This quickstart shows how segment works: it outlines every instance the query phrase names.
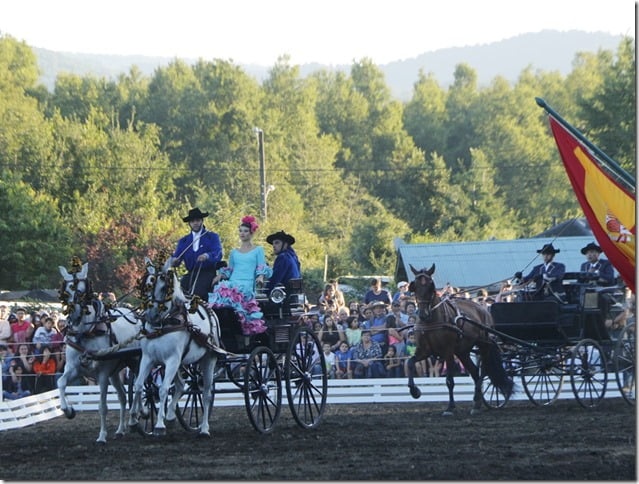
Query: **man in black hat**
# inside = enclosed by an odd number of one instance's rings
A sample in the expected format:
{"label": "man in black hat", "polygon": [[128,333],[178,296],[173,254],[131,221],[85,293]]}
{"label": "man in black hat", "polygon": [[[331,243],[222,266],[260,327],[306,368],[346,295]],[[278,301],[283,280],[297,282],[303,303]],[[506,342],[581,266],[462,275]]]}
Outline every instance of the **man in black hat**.
{"label": "man in black hat", "polygon": [[179,240],[173,255],[174,260],[173,265],[177,267],[183,261],[188,272],[181,279],[181,285],[186,294],[198,295],[202,300],[207,301],[212,282],[216,274],[217,264],[222,259],[223,251],[219,235],[205,228],[203,221],[210,213],[202,212],[197,207],[190,210],[187,216],[183,217],[183,221],[188,223],[191,229],[190,233]]}
{"label": "man in black hat", "polygon": [[601,247],[592,242],[581,249],[581,253],[586,256],[587,261],[581,264],[580,269],[581,273],[586,273],[586,277],[584,279],[595,281],[597,285],[608,286],[615,284],[614,270],[611,264],[608,260],[599,258],[602,251]]}
{"label": "man in black hat", "polygon": [[265,241],[273,246],[273,252],[276,257],[273,267],[273,273],[267,284],[268,293],[278,285],[286,285],[290,279],[301,278],[301,268],[299,260],[296,253],[292,247],[295,242],[295,238],[291,235],[283,231],[279,231],[268,236]]}
{"label": "man in black hat", "polygon": [[535,290],[534,297],[537,299],[558,299],[563,302],[564,291],[562,281],[565,271],[565,264],[553,261],[555,253],[560,253],[560,249],[555,249],[552,243],[544,245],[538,252],[542,255],[544,262],[536,266],[524,277],[522,277],[522,272],[515,273],[514,277],[520,280],[522,285],[531,281],[535,282]]}

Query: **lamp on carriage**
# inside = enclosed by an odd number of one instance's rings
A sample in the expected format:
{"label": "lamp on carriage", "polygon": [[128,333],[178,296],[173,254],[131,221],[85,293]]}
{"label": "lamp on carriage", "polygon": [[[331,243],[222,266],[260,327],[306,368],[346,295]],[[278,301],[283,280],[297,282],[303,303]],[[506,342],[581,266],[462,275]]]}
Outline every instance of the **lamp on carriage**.
{"label": "lamp on carriage", "polygon": [[259,166],[260,168],[260,193],[261,215],[263,221],[266,221],[267,217],[267,202],[268,190],[266,186],[265,161],[264,146],[264,134],[263,130],[255,126],[252,131],[257,135],[258,141]]}

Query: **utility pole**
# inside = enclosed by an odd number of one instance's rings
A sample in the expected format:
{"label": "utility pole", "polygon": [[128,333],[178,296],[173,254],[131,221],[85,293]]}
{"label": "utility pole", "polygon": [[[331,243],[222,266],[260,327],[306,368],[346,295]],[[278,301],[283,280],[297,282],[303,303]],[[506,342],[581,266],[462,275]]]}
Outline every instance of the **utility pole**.
{"label": "utility pole", "polygon": [[253,130],[257,135],[258,139],[259,163],[260,169],[260,197],[261,217],[264,222],[266,222],[267,216],[267,194],[266,179],[265,166],[264,143],[264,132],[260,128],[254,127]]}

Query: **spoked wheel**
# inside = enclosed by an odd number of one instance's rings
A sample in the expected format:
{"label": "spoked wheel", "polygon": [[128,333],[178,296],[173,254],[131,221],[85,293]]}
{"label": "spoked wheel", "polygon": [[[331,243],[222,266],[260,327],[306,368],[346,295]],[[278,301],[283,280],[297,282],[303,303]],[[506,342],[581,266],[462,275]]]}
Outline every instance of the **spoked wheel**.
{"label": "spoked wheel", "polygon": [[138,427],[138,431],[145,435],[153,435],[153,430],[157,421],[159,409],[159,387],[163,378],[164,372],[164,367],[154,367],[144,382],[142,393],[142,411],[140,415],[140,420]]}
{"label": "spoked wheel", "polygon": [[525,392],[529,399],[534,405],[541,406],[549,405],[557,400],[562,388],[565,372],[560,354],[550,354],[536,353],[526,355],[523,361],[521,372],[521,377]]}
{"label": "spoked wheel", "polygon": [[575,397],[580,405],[585,408],[593,408],[599,405],[605,394],[607,383],[607,371],[605,355],[599,343],[591,339],[584,339],[577,344],[574,348],[571,355],[570,372],[571,383]]}
{"label": "spoked wheel", "polygon": [[184,391],[182,397],[178,402],[176,408],[176,415],[178,420],[184,429],[191,432],[197,432],[201,426],[204,407],[202,391],[203,387],[202,373],[197,365],[185,365],[180,368],[181,375],[184,381]]}
{"label": "spoked wheel", "polygon": [[620,335],[615,347],[614,354],[614,366],[616,377],[618,387],[625,401],[631,405],[635,405],[636,395],[636,378],[635,355],[636,348],[635,345],[635,324],[629,324],[624,329]]}
{"label": "spoked wheel", "polygon": [[307,328],[299,327],[295,332],[287,351],[285,366],[285,382],[289,407],[296,422],[302,427],[308,429],[315,427],[319,424],[326,405],[328,376],[323,352],[317,336]]}
{"label": "spoked wheel", "polygon": [[259,433],[268,433],[272,431],[280,415],[281,409],[282,388],[280,368],[273,352],[268,347],[260,346],[252,351],[247,362],[244,377],[244,387],[245,405],[250,422]]}
{"label": "spoked wheel", "polygon": [[[478,358],[477,363],[482,381],[482,401],[487,408],[494,409],[503,408],[508,402],[511,395],[507,396],[500,390],[493,385],[489,377],[485,374],[481,364],[481,358]],[[502,359],[505,370],[508,376],[512,378],[518,374],[520,370],[520,359],[517,351],[502,349]]]}

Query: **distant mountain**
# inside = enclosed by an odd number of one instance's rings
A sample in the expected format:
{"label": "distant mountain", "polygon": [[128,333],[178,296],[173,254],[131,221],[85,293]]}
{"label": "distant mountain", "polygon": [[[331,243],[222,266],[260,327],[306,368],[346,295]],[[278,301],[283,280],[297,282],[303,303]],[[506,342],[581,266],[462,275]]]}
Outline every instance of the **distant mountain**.
{"label": "distant mountain", "polygon": [[[576,52],[596,52],[600,49],[615,51],[623,37],[599,32],[568,31],[564,32],[545,30],[537,33],[528,33],[497,42],[471,46],[447,48],[424,53],[416,57],[378,65],[386,77],[386,81],[395,96],[404,101],[409,99],[420,69],[427,73],[431,72],[444,88],[453,81],[455,65],[465,62],[477,71],[479,85],[486,86],[497,76],[501,76],[512,82],[516,81],[522,70],[528,66],[545,71],[557,71],[566,76],[571,70]],[[144,75],[151,76],[156,68],[169,64],[175,58],[161,57],[108,55],[57,52],[35,47],[35,52],[42,72],[41,81],[52,91],[56,77],[61,71],[83,75],[88,74],[115,80],[119,74],[128,73],[131,66],[136,65]],[[349,72],[352,66],[346,64],[330,66],[313,63],[300,65],[300,72],[304,77],[320,69]],[[252,64],[239,64],[245,72],[260,81],[266,78],[271,67]],[[186,58],[185,62],[192,64],[197,60]]]}

